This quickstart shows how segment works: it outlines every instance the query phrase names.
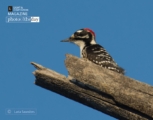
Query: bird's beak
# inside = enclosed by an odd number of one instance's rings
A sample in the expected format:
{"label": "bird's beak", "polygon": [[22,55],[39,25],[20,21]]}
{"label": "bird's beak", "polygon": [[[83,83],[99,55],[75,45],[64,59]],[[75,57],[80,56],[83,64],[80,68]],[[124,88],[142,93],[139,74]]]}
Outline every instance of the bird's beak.
{"label": "bird's beak", "polygon": [[73,42],[74,38],[74,35],[72,35],[72,36],[64,40],[61,40],[61,42]]}
{"label": "bird's beak", "polygon": [[63,42],[70,42],[71,40],[69,37],[68,39],[62,40],[60,41]]}

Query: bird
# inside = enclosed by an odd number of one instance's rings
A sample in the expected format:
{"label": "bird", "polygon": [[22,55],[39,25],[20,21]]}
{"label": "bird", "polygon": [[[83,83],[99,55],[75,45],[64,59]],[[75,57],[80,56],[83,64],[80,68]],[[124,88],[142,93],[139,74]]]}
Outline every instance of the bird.
{"label": "bird", "polygon": [[80,54],[81,58],[83,58],[96,64],[100,66],[113,71],[124,75],[125,71],[124,69],[119,66],[118,65],[114,60],[110,54],[106,51],[104,47],[96,43],[96,36],[94,31],[89,28],[82,28],[84,29],[80,29],[73,33],[69,38],[62,40],[60,41],[63,42],[70,42],[75,44],[80,47]]}

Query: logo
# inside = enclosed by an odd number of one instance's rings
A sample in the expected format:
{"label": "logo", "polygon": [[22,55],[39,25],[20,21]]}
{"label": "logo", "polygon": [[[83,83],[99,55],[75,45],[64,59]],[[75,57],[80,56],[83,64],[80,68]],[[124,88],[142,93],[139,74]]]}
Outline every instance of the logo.
{"label": "logo", "polygon": [[29,9],[26,9],[22,6],[8,6],[8,11],[7,15],[5,19],[6,19],[6,23],[39,23],[40,21],[40,17],[38,16],[31,16],[27,15],[29,14]]}
{"label": "logo", "polygon": [[13,7],[12,6],[8,6],[8,12],[12,12],[13,11]]}

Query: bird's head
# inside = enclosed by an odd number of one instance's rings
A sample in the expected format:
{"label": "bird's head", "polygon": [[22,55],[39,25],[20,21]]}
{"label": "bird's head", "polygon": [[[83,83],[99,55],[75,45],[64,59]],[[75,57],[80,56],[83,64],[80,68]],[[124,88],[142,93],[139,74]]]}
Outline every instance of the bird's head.
{"label": "bird's head", "polygon": [[85,47],[83,46],[88,46],[94,44],[96,44],[95,38],[95,34],[91,29],[87,28],[83,28],[83,29],[78,30],[67,39],[60,41],[63,42],[70,42],[74,43],[80,47],[81,48]]}

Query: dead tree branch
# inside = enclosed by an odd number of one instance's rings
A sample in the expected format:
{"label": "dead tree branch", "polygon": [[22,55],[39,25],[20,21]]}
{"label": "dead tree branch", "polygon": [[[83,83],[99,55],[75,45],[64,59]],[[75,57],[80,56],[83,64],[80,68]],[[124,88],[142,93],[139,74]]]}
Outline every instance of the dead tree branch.
{"label": "dead tree branch", "polygon": [[144,83],[135,80],[122,75],[117,73],[100,67],[94,64],[79,58],[75,57],[71,55],[66,55],[65,64],[67,68],[69,73],[69,77],[67,79],[65,76],[53,71],[33,62],[31,64],[35,66],[37,70],[33,72],[36,78],[35,84],[42,87],[55,92],[90,107],[107,114],[114,117],[118,119],[133,120],[148,120],[153,119],[153,87]]}

